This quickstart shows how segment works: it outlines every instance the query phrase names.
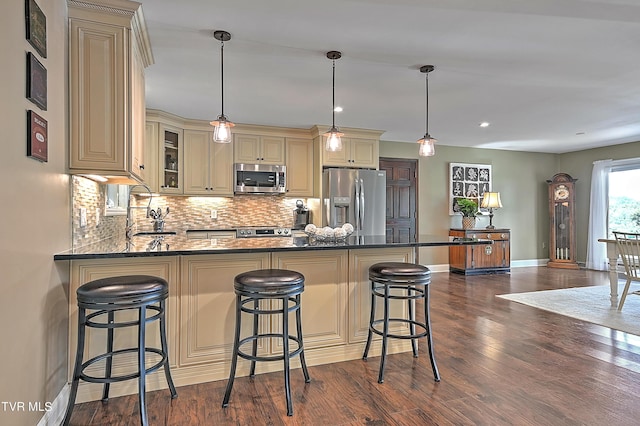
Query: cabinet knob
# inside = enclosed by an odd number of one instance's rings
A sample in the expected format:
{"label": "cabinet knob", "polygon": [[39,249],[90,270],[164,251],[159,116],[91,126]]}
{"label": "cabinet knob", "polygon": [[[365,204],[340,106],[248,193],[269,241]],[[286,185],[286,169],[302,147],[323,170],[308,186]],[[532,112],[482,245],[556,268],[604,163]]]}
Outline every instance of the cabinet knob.
{"label": "cabinet knob", "polygon": [[505,234],[501,234],[501,238],[506,238],[506,235]]}
{"label": "cabinet knob", "polygon": [[492,238],[492,234],[488,233],[487,236],[488,239],[491,239]]}
{"label": "cabinet knob", "polygon": [[139,169],[144,170],[144,168],[145,168],[143,164],[141,164],[140,166],[139,164]]}

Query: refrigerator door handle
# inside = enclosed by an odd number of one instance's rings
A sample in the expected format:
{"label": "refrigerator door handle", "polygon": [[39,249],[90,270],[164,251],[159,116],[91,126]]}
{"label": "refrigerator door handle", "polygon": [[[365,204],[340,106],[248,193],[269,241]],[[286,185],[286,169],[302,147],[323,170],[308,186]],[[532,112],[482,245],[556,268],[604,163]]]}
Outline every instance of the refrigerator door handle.
{"label": "refrigerator door handle", "polygon": [[358,179],[355,179],[355,211],[354,216],[356,221],[355,226],[356,230],[360,230],[360,208],[361,210],[360,201],[360,192],[361,190]]}
{"label": "refrigerator door handle", "polygon": [[360,226],[361,230],[362,230],[364,226],[365,206],[365,202],[364,185],[363,179],[360,179],[360,210],[361,208],[360,215],[360,220],[361,224]]}

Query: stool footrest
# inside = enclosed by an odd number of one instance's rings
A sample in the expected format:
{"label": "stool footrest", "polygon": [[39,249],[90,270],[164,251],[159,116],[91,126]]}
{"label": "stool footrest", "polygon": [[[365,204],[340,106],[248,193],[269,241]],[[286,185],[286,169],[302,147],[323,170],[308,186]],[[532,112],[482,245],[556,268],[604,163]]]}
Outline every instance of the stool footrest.
{"label": "stool footrest", "polygon": [[[250,355],[242,351],[240,348],[245,344],[256,341],[261,338],[268,338],[275,337],[283,339],[284,338],[282,334],[272,333],[266,333],[264,334],[253,335],[240,340],[238,347],[238,356],[251,361],[281,361],[285,359],[284,354],[277,355],[259,356]],[[291,358],[301,353],[303,349],[300,339],[292,334],[287,337],[298,345],[297,349],[290,351],[288,356]]]}
{"label": "stool footrest", "polygon": [[[127,353],[137,353],[139,348],[127,348],[105,353],[95,357],[83,363],[80,371],[79,378],[85,381],[93,383],[110,383],[130,380],[139,377],[141,373],[137,372],[125,375],[108,377],[97,377],[88,375],[83,371],[90,366],[102,360]],[[166,356],[161,349],[155,348],[145,348],[145,354],[152,353],[160,356],[161,358],[159,362],[150,367],[146,368],[145,375],[153,372],[163,366],[166,360]]]}
{"label": "stool footrest", "polygon": [[[412,324],[423,329],[424,331],[419,333],[409,334],[405,334],[401,335],[399,334],[387,333],[387,337],[390,337],[404,339],[415,339],[427,336],[430,333],[428,333],[426,325],[417,321],[407,319],[397,318],[388,319],[389,324],[394,323],[401,323]],[[375,327],[376,325],[384,323],[384,319],[380,319],[372,322],[370,329],[373,333],[383,336],[384,333]]]}

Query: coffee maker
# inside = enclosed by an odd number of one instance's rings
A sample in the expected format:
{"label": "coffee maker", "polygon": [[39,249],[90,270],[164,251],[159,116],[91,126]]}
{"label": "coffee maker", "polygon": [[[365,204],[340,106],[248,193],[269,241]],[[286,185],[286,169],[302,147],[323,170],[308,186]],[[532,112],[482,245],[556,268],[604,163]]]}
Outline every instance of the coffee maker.
{"label": "coffee maker", "polygon": [[302,200],[296,200],[296,209],[293,210],[293,224],[292,229],[297,230],[305,230],[306,225],[310,223],[310,211],[304,205]]}

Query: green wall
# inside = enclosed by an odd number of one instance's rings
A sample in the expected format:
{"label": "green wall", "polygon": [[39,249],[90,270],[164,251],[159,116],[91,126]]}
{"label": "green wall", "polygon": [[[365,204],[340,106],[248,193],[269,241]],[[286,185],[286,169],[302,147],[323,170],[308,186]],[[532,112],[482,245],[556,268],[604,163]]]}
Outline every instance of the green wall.
{"label": "green wall", "polygon": [[[447,234],[449,227],[461,227],[460,215],[448,216],[448,171],[450,162],[491,164],[493,173],[493,190],[501,193],[502,209],[495,210],[494,225],[511,229],[511,261],[542,259],[548,259],[548,246],[549,226],[547,180],[557,173],[564,172],[577,179],[576,188],[577,261],[586,262],[586,254],[591,173],[593,161],[610,158],[615,159],[640,157],[640,142],[629,143],[562,154],[546,154],[526,152],[470,148],[437,145],[435,157],[421,158],[417,156],[418,146],[414,143],[380,141],[380,157],[397,158],[419,158],[418,188],[419,198],[418,210],[420,214],[418,225],[421,234]],[[448,250],[444,248],[423,248],[420,252],[420,262],[426,264],[448,264]],[[488,216],[479,219],[477,227],[482,228],[488,224]]]}

